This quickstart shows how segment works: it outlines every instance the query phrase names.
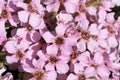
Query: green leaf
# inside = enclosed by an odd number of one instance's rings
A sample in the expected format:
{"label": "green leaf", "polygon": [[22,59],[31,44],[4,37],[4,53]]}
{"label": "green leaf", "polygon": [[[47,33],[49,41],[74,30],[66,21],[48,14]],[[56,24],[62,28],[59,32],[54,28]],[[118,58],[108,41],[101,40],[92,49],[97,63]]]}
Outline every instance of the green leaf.
{"label": "green leaf", "polygon": [[0,52],[0,59],[2,59],[9,53],[2,51],[4,52]]}
{"label": "green leaf", "polygon": [[3,66],[3,62],[0,62],[0,68],[4,67]]}
{"label": "green leaf", "polygon": [[57,12],[53,12],[52,15],[52,19],[55,19],[57,15]]}
{"label": "green leaf", "polygon": [[92,6],[97,7],[101,5],[101,0],[92,0],[94,1],[90,1],[86,3],[86,5],[87,7]]}
{"label": "green leaf", "polygon": [[88,78],[90,79],[96,79],[95,76],[91,76],[91,77]]}
{"label": "green leaf", "polygon": [[11,26],[9,26],[5,27],[6,30],[11,28],[9,27]]}

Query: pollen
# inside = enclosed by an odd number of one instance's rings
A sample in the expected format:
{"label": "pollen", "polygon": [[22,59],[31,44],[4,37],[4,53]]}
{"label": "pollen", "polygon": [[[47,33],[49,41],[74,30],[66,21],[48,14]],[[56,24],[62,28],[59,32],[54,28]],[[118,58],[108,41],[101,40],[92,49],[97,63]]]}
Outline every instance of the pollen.
{"label": "pollen", "polygon": [[0,13],[0,17],[4,18],[8,18],[9,16],[9,12],[5,9],[3,9],[1,15]]}
{"label": "pollen", "polygon": [[36,12],[36,10],[34,6],[30,3],[28,5],[28,11],[32,13],[35,12]]}
{"label": "pollen", "polygon": [[55,42],[57,45],[62,45],[64,43],[64,39],[61,37],[56,37]]}
{"label": "pollen", "polygon": [[91,36],[89,32],[87,31],[83,31],[85,30],[81,31],[81,36],[84,40],[88,40]]}

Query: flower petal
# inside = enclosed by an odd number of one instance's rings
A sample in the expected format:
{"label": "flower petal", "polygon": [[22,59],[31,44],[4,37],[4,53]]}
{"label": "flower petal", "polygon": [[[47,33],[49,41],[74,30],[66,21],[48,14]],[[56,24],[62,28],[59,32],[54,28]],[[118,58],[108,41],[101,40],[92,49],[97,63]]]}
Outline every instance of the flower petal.
{"label": "flower petal", "polygon": [[6,59],[9,64],[17,63],[19,59],[17,59],[19,58],[15,56],[17,55],[14,55],[10,56],[6,56]]}
{"label": "flower petal", "polygon": [[57,73],[54,71],[48,71],[45,75],[45,80],[56,80],[57,76]]}
{"label": "flower petal", "polygon": [[18,16],[20,20],[20,21],[25,23],[28,22],[28,18],[30,13],[26,11],[20,11],[18,12]]}
{"label": "flower petal", "polygon": [[64,63],[58,62],[56,65],[57,72],[60,74],[64,74],[68,72],[69,68],[68,64]]}
{"label": "flower petal", "polygon": [[74,74],[72,73],[68,75],[67,80],[78,80],[78,77]]}
{"label": "flower petal", "polygon": [[58,47],[53,44],[54,45],[47,46],[46,50],[47,52],[47,54],[57,55],[58,51]]}
{"label": "flower petal", "polygon": [[50,63],[46,64],[45,67],[46,71],[55,71],[55,67],[54,64]]}
{"label": "flower petal", "polygon": [[77,44],[78,50],[82,52],[86,50],[86,43],[82,38]]}
{"label": "flower petal", "polygon": [[100,66],[98,66],[97,71],[97,73],[101,76],[103,80],[107,80],[109,77],[110,72],[106,66],[102,65]]}
{"label": "flower petal", "polygon": [[35,29],[41,24],[42,20],[40,17],[41,16],[36,13],[32,13],[31,15],[30,13],[29,24]]}
{"label": "flower petal", "polygon": [[16,46],[17,48],[17,41],[8,41],[5,45],[5,47],[8,53],[12,53],[12,54],[16,53],[17,49]]}
{"label": "flower petal", "polygon": [[38,31],[34,31],[34,30],[30,32],[30,37],[33,42],[38,42],[39,41],[41,37],[39,32]]}
{"label": "flower petal", "polygon": [[49,31],[47,31],[42,35],[44,36],[42,36],[47,43],[53,43],[53,42],[55,38]]}

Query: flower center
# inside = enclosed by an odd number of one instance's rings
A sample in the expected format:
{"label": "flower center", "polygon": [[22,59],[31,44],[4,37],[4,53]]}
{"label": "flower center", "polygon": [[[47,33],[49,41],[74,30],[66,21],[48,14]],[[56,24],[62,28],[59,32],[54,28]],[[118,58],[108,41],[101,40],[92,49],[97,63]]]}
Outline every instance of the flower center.
{"label": "flower center", "polygon": [[67,0],[59,0],[59,2],[63,3]]}
{"label": "flower center", "polygon": [[85,76],[83,75],[79,75],[79,79],[77,80],[85,80]]}
{"label": "flower center", "polygon": [[55,39],[55,43],[58,45],[62,45],[64,43],[64,39],[62,37],[58,37]]}
{"label": "flower center", "polygon": [[78,57],[79,53],[76,51],[74,52],[72,52],[72,54],[70,56],[71,59],[74,59]]}
{"label": "flower center", "polygon": [[39,41],[39,43],[44,45],[46,43],[44,39],[42,37]]}
{"label": "flower center", "polygon": [[79,11],[82,12],[86,12],[86,11],[83,5],[79,5]]}
{"label": "flower center", "polygon": [[33,29],[32,26],[29,25],[27,28],[28,31],[31,31]]}
{"label": "flower center", "polygon": [[50,58],[50,62],[54,64],[55,63],[58,61],[58,58],[54,57],[56,56],[51,56]]}
{"label": "flower center", "polygon": [[22,52],[19,50],[18,49],[17,56],[17,57],[21,58],[20,59],[24,56]]}
{"label": "flower center", "polygon": [[24,0],[24,3],[30,3],[32,1],[30,0]]}
{"label": "flower center", "polygon": [[32,13],[32,12],[36,12],[36,10],[34,6],[30,3],[28,5],[28,11]]}
{"label": "flower center", "polygon": [[81,31],[81,36],[84,40],[88,40],[91,36],[89,32],[87,31]]}
{"label": "flower center", "polygon": [[0,17],[4,18],[8,18],[9,16],[9,12],[5,9],[3,9],[1,14]]}
{"label": "flower center", "polygon": [[40,70],[42,71],[38,71],[33,74],[34,75],[36,79],[42,79],[44,74],[44,70]]}
{"label": "flower center", "polygon": [[112,33],[111,34],[115,33],[115,31],[113,27],[113,26],[110,25],[108,26],[107,27],[108,32]]}

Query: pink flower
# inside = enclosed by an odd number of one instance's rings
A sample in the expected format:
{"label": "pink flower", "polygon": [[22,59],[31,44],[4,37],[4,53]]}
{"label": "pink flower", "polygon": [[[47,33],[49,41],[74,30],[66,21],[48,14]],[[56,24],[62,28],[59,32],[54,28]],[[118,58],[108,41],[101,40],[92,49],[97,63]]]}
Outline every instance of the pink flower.
{"label": "pink flower", "polygon": [[58,0],[49,0],[51,1],[47,0],[43,2],[43,3],[47,5],[46,8],[48,12],[58,12],[58,11],[60,7],[60,1]]}
{"label": "pink flower", "polygon": [[26,63],[25,62],[22,66],[25,72],[31,73],[33,77],[27,80],[37,80],[35,79],[40,80],[44,80],[42,79],[48,80],[52,80],[50,79],[55,80],[56,80],[57,76],[56,72],[51,70],[47,71],[46,72],[43,68],[45,64],[45,62],[39,59],[40,60],[33,59],[32,64],[33,65],[30,65]]}
{"label": "pink flower", "polygon": [[36,29],[40,28],[41,24],[43,24],[43,20],[44,10],[43,6],[40,4],[38,3],[41,3],[37,0],[31,0],[33,1],[29,2],[29,4],[24,3],[20,1],[17,3],[17,6],[23,8],[24,10],[18,12],[18,16],[21,22],[26,23],[28,22],[34,29]]}
{"label": "pink flower", "polygon": [[[35,30],[30,26],[29,25],[25,28],[21,28],[17,29],[16,34],[18,36],[21,38],[26,39],[30,41],[35,42],[39,41],[41,37],[39,32]],[[22,30],[22,34],[21,32]]]}
{"label": "pink flower", "polygon": [[3,23],[7,22],[7,19],[11,25],[16,27],[19,22],[18,17],[17,19],[17,15],[11,15],[13,14],[11,13],[16,11],[12,9],[14,8],[10,7],[10,1],[6,2],[3,0],[0,2],[0,20],[3,21],[5,22]]}
{"label": "pink flower", "polygon": [[[94,55],[92,59],[92,57],[89,52],[84,52],[84,54],[83,52],[79,58],[80,62],[83,66],[84,67],[86,67],[86,69],[89,68],[91,69],[85,70],[86,77],[88,75],[90,75],[96,77],[96,78],[100,78],[101,77],[103,79],[107,79],[105,80],[109,79],[110,71],[108,67],[109,66],[106,66],[104,61],[105,61],[103,56],[102,53],[98,52],[97,52],[94,54],[92,54],[91,55]],[[94,73],[94,76],[93,74],[91,75],[90,72],[87,73],[88,70],[92,70],[93,69],[92,73]],[[76,69],[77,71],[77,68]]]}
{"label": "pink flower", "polygon": [[3,80],[13,80],[13,77],[11,73],[10,72],[6,73],[3,77],[2,74],[2,73],[6,71],[6,67],[2,67],[0,70],[0,79]]}
{"label": "pink flower", "polygon": [[0,21],[0,27],[1,25],[0,32],[0,45],[3,45],[3,42],[7,40],[6,34],[8,33],[5,31],[5,22],[4,21]]}
{"label": "pink flower", "polygon": [[58,35],[55,36],[48,31],[45,32],[42,37],[43,37],[46,42],[47,43],[51,43],[53,44],[49,46],[48,45],[47,50],[51,50],[53,47],[55,51],[56,49],[56,52],[59,48],[60,49],[62,54],[67,55],[71,54],[69,53],[69,49],[72,47],[70,46],[76,43],[76,37],[75,36],[65,37],[64,36],[65,30],[66,28],[62,25],[58,25],[56,28],[56,34]]}
{"label": "pink flower", "polygon": [[[12,55],[10,56],[6,56],[6,59],[9,64],[21,62],[24,62],[26,58],[27,58],[31,59],[32,57],[31,58],[32,50],[30,51],[25,52],[25,49],[26,51],[29,45],[29,42],[25,40],[20,41],[20,43],[16,40],[12,39],[14,40],[11,39],[10,41],[6,42],[5,47],[6,51],[10,54]],[[11,60],[11,58],[12,58],[12,59]]]}
{"label": "pink flower", "polygon": [[62,12],[61,12],[56,16],[58,24],[61,23],[65,24],[72,21],[73,19],[72,15]]}
{"label": "pink flower", "polygon": [[[68,59],[68,58],[62,55],[58,56],[57,55],[58,50],[57,52],[56,50],[52,51],[52,50],[48,52],[48,49],[46,55],[41,51],[40,50],[37,54],[41,60],[48,61],[48,62],[45,66],[46,71],[52,70],[55,71],[60,74],[64,74],[68,72],[69,68],[68,63],[67,65]],[[56,71],[55,69],[56,67]]]}
{"label": "pink flower", "polygon": [[78,9],[76,8],[79,6],[78,2],[79,4],[79,0],[74,0],[76,1],[70,0],[66,0],[64,4],[64,6],[66,10],[66,12],[70,13],[74,13],[77,12]]}
{"label": "pink flower", "polygon": [[[85,13],[81,13],[80,15],[76,17],[76,21],[78,21],[78,25],[77,23],[78,27],[79,25],[80,31],[78,34],[78,36],[77,36],[79,41],[76,43],[78,44],[76,44],[80,52],[81,51],[82,52],[86,50],[86,43],[87,45],[87,50],[88,48],[91,52],[95,50],[98,46],[97,40],[96,39],[99,33],[99,31],[97,27],[97,24],[94,23],[89,26],[88,27],[89,23],[89,22],[86,17]],[[81,17],[83,18],[78,18]]]}

